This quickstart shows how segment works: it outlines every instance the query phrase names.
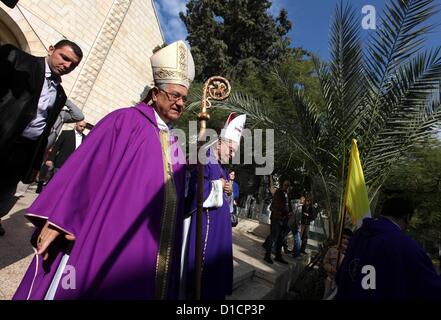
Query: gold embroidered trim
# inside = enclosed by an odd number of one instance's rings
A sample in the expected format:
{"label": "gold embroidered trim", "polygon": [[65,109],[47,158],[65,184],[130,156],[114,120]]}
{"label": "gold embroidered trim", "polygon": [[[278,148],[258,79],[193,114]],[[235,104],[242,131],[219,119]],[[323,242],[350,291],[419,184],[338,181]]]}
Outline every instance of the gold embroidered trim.
{"label": "gold embroidered trim", "polygon": [[179,44],[178,49],[178,61],[179,69],[185,72],[187,71],[187,57],[186,55],[187,51],[186,47],[183,44]]}
{"label": "gold embroidered trim", "polygon": [[169,132],[161,130],[160,133],[160,139],[163,156],[163,160],[164,180],[165,184],[164,193],[165,200],[161,218],[161,232],[157,256],[155,282],[155,299],[166,299],[168,290],[169,278],[173,248],[176,224],[176,205],[177,199],[176,190],[173,178],[173,173],[170,150]]}
{"label": "gold embroidered trim", "polygon": [[168,79],[187,80],[188,78],[185,72],[168,70],[163,68],[158,68],[154,73],[154,78],[157,79]]}

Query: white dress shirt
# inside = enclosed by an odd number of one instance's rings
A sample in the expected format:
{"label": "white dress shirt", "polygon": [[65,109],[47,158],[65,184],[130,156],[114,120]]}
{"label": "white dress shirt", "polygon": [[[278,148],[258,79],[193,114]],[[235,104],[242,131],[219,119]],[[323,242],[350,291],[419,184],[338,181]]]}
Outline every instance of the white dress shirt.
{"label": "white dress shirt", "polygon": [[28,125],[25,129],[22,134],[23,137],[33,140],[37,140],[43,132],[46,125],[46,121],[49,113],[55,102],[57,93],[57,86],[61,83],[61,78],[55,79],[51,79],[52,74],[46,59],[45,62],[45,77],[42,89],[38,103],[37,113],[35,117]]}
{"label": "white dress shirt", "polygon": [[82,142],[83,137],[81,133],[78,133],[78,131],[74,129],[75,135],[75,149],[77,149],[80,145]]}
{"label": "white dress shirt", "polygon": [[168,126],[162,119],[158,114],[155,109],[153,109],[154,111],[155,116],[158,126],[158,127],[160,130],[164,130],[168,132],[171,128],[172,130],[171,126]]}

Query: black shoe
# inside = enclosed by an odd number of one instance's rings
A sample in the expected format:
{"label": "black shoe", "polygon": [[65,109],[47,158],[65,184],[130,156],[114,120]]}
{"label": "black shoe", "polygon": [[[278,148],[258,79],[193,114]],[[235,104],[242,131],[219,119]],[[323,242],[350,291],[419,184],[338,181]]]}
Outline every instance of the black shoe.
{"label": "black shoe", "polygon": [[44,183],[43,181],[39,181],[37,185],[37,187],[35,193],[39,194],[39,192],[40,194],[43,188]]}
{"label": "black shoe", "polygon": [[1,225],[0,223],[0,236],[3,236],[5,234],[5,230]]}
{"label": "black shoe", "polygon": [[270,264],[273,264],[274,263],[270,256],[266,256],[265,255],[264,260]]}
{"label": "black shoe", "polygon": [[283,264],[287,264],[289,263],[285,260],[284,260],[282,256],[276,256],[274,260]]}
{"label": "black shoe", "polygon": [[287,248],[284,248],[284,253],[286,254],[290,254],[293,252]]}

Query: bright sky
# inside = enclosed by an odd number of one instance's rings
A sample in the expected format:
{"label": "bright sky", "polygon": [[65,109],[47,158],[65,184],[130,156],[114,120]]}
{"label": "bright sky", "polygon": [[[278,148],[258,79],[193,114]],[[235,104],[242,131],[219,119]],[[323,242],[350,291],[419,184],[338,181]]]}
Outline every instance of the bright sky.
{"label": "bright sky", "polygon": [[[287,10],[290,19],[293,24],[293,28],[289,35],[292,40],[293,47],[302,47],[317,54],[323,59],[329,58],[328,40],[330,23],[336,4],[341,0],[274,0],[270,11],[275,17],[282,7]],[[166,41],[169,43],[181,39],[185,39],[187,34],[186,29],[179,17],[180,10],[185,13],[187,0],[154,0]],[[382,11],[386,0],[350,0],[351,5],[356,9],[360,16],[360,29],[363,17],[362,8],[367,5],[374,6],[378,18]],[[428,37],[428,47],[433,47],[441,45],[441,26],[438,26],[435,32]],[[437,24],[441,21],[441,11],[432,19],[432,23]],[[362,36],[365,36],[373,30],[366,30],[362,29]],[[435,3],[441,6],[441,0],[435,0]]]}

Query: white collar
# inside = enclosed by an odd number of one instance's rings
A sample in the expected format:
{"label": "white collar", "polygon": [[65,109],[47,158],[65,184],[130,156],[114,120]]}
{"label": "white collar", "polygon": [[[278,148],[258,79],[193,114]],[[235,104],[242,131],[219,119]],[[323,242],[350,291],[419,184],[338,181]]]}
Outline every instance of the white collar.
{"label": "white collar", "polygon": [[169,131],[171,129],[171,125],[169,126],[166,124],[158,114],[154,108],[153,107],[154,112],[158,127],[161,130]]}
{"label": "white collar", "polygon": [[61,83],[61,77],[59,76],[54,75],[54,77],[52,77],[52,72],[48,64],[47,59],[46,57],[45,60],[45,75],[46,79],[48,79],[52,81],[57,85],[60,83]]}

